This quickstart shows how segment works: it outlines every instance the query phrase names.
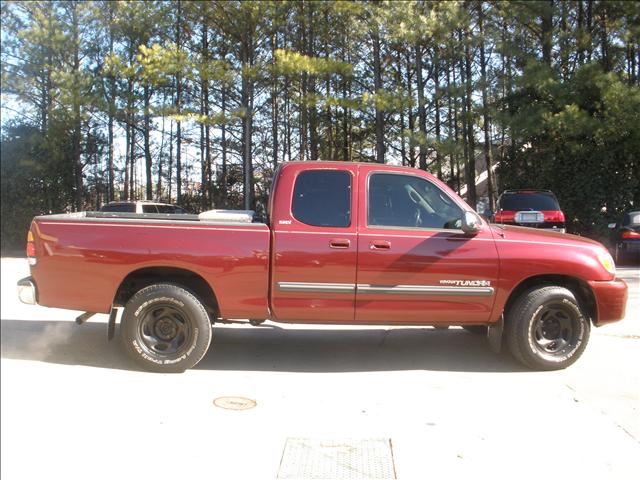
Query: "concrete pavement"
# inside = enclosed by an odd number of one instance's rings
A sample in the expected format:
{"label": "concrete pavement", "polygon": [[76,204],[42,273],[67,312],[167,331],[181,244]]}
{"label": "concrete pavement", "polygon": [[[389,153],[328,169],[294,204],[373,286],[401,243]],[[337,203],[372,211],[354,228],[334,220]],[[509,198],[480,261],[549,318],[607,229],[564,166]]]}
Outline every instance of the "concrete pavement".
{"label": "concrete pavement", "polygon": [[[390,439],[396,478],[537,478],[544,476],[635,478],[640,470],[640,314],[640,269],[619,270],[632,287],[626,320],[594,330],[584,356],[568,370],[546,373],[525,371],[507,355],[492,354],[484,339],[459,329],[326,327],[268,324],[258,327],[232,325],[216,327],[211,351],[195,369],[176,376],[137,372],[116,343],[106,341],[106,315],[79,327],[72,322],[78,313],[19,304],[14,283],[29,272],[25,259],[2,259],[1,474],[3,479],[63,478],[67,479],[104,478],[268,479],[291,474],[281,464],[287,439],[304,438],[339,446],[369,439]],[[256,408],[241,411],[220,409],[212,403],[221,396],[238,396],[256,400]],[[350,478],[390,478],[369,476],[352,469]]]}

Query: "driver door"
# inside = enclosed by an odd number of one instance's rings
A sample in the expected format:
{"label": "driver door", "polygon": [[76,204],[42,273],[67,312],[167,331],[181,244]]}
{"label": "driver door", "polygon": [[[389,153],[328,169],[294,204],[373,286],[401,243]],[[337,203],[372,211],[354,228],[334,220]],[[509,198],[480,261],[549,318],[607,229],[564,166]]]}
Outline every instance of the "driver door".
{"label": "driver door", "polygon": [[355,320],[362,323],[467,324],[482,323],[489,320],[494,301],[498,277],[498,257],[493,237],[486,225],[477,235],[469,237],[460,228],[463,209],[433,178],[423,173],[414,175],[401,171],[377,171],[372,166],[367,173],[361,168],[359,179],[360,197],[359,221],[356,305]]}

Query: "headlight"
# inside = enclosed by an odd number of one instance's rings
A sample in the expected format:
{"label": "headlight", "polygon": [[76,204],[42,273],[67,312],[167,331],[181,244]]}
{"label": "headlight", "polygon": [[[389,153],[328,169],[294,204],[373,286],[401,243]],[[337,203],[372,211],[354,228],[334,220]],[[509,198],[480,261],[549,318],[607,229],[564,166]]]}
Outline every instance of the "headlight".
{"label": "headlight", "polygon": [[603,251],[598,254],[598,259],[601,264],[607,271],[613,275],[617,274],[616,273],[616,269],[614,261],[612,257],[609,252]]}

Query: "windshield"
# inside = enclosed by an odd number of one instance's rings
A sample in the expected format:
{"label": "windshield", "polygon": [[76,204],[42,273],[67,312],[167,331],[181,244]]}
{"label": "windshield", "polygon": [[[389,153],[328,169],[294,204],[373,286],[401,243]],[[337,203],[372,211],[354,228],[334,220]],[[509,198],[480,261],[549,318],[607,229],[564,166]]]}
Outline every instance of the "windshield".
{"label": "windshield", "polygon": [[506,193],[501,196],[499,204],[499,209],[507,211],[520,211],[524,210],[547,211],[553,211],[560,210],[558,203],[554,196],[549,193]]}

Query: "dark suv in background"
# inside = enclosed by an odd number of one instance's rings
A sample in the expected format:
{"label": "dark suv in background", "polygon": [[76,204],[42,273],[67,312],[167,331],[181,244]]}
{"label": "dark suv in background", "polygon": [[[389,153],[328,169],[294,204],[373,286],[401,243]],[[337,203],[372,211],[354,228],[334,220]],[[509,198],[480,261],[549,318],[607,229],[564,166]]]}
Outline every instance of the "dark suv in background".
{"label": "dark suv in background", "polygon": [[506,190],[500,196],[497,203],[497,210],[493,216],[494,223],[549,229],[561,233],[566,233],[565,217],[554,194],[548,190],[521,189],[523,190]]}
{"label": "dark suv in background", "polygon": [[610,242],[612,255],[614,256],[616,262],[621,264],[627,262],[636,264],[640,264],[640,210],[633,210],[625,213],[619,222],[609,224],[608,226],[611,230]]}

